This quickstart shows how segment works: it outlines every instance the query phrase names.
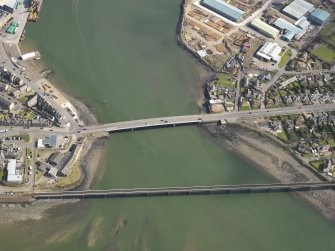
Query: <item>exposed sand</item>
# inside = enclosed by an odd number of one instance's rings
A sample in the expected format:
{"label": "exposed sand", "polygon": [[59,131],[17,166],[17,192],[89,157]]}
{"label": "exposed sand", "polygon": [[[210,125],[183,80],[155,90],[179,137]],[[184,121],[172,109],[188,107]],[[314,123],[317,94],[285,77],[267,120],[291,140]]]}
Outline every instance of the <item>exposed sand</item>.
{"label": "exposed sand", "polygon": [[[222,126],[211,124],[203,126],[211,135],[218,139],[223,146],[258,165],[261,169],[275,178],[279,181],[284,183],[307,182],[320,182],[320,178],[304,166],[299,163],[296,159],[291,156],[289,152],[267,137],[261,136],[257,133],[248,129],[241,125],[235,124],[230,124]],[[312,204],[315,207],[319,210],[328,218],[335,220],[335,194],[333,190],[325,190],[323,191],[316,191],[300,192],[296,193]]]}
{"label": "exposed sand", "polygon": [[68,203],[74,203],[80,200],[55,200],[45,201],[39,200],[32,203],[28,203],[20,204],[17,203],[13,204],[0,204],[0,222],[3,224],[9,224],[18,221],[31,220],[29,219],[37,220],[41,219],[46,211],[51,208],[57,206],[62,205]]}

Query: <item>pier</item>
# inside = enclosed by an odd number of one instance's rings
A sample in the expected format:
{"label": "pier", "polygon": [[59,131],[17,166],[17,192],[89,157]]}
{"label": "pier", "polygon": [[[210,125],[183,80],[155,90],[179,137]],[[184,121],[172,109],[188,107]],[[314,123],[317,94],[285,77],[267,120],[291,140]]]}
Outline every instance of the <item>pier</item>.
{"label": "pier", "polygon": [[204,186],[176,187],[148,188],[119,189],[101,190],[72,191],[56,192],[35,193],[33,197],[36,199],[79,199],[102,198],[117,198],[140,197],[153,197],[158,196],[162,197],[169,196],[181,196],[204,195],[231,194],[265,193],[286,192],[293,192],[317,190],[334,189],[335,187],[335,183],[325,182],[318,183],[301,183],[283,184],[279,183],[269,184],[252,184],[230,185]]}

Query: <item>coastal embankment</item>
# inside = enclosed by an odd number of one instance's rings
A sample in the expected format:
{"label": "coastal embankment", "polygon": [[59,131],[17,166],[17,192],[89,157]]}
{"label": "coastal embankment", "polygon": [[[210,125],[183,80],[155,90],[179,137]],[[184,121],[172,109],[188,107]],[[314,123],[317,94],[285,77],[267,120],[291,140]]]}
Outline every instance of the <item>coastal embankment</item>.
{"label": "coastal embankment", "polygon": [[205,74],[207,75],[202,77],[202,85],[203,95],[200,99],[198,94],[195,95],[197,100],[196,100],[198,105],[203,112],[208,112],[207,108],[204,104],[206,103],[206,98],[204,98],[206,95],[206,84],[211,82],[213,81],[215,77],[216,71],[213,66],[209,64],[200,58],[199,55],[192,50],[183,39],[182,34],[183,36],[183,24],[185,15],[185,11],[184,8],[187,0],[182,0],[182,2],[180,5],[180,14],[178,20],[178,22],[176,28],[176,40],[178,45],[184,50],[192,57],[193,57],[200,66],[205,70],[207,74]]}
{"label": "coastal embankment", "polygon": [[[229,124],[219,126],[215,124],[202,125],[210,135],[217,139],[222,146],[252,162],[263,171],[277,180],[284,183],[307,182],[320,182],[320,178],[300,163],[285,149],[269,138],[265,135],[261,135],[257,132],[251,130],[240,124]],[[329,219],[335,220],[335,193],[331,190],[319,191],[297,192],[296,194],[303,198]]]}

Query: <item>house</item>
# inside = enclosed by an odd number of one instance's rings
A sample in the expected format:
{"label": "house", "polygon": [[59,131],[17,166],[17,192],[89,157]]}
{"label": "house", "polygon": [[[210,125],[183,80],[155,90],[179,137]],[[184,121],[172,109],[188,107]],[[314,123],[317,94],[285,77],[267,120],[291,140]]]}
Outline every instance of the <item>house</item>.
{"label": "house", "polygon": [[327,124],[328,120],[328,116],[326,115],[322,115],[318,117],[318,121],[319,125],[323,124],[323,125]]}
{"label": "house", "polygon": [[3,92],[0,96],[0,107],[1,109],[9,111],[9,112],[13,110],[16,104],[14,100],[6,94],[4,93]]}
{"label": "house", "polygon": [[298,129],[303,126],[304,126],[305,122],[304,117],[301,115],[296,119],[295,124],[295,128]]}
{"label": "house", "polygon": [[280,121],[274,120],[270,121],[269,120],[269,125],[270,129],[276,132],[280,132],[281,130],[281,125]]}
{"label": "house", "polygon": [[326,82],[331,80],[334,78],[329,74],[327,73],[323,75],[323,80]]}
{"label": "house", "polygon": [[315,117],[310,117],[308,120],[308,122],[310,126],[310,127],[314,127],[318,126],[317,118]]}
{"label": "house", "polygon": [[291,120],[287,120],[286,119],[285,124],[287,128],[287,129],[291,130],[294,129],[294,122]]}
{"label": "house", "polygon": [[51,177],[56,179],[57,177],[58,169],[56,167],[52,167],[48,172],[48,175]]}
{"label": "house", "polygon": [[324,173],[328,173],[332,171],[332,166],[333,168],[332,163],[332,161],[330,160],[325,160],[324,164],[323,165],[323,171]]}
{"label": "house", "polygon": [[306,153],[304,154],[311,152],[312,148],[311,150],[311,147],[307,146],[304,144],[299,144],[297,150],[301,153]]}

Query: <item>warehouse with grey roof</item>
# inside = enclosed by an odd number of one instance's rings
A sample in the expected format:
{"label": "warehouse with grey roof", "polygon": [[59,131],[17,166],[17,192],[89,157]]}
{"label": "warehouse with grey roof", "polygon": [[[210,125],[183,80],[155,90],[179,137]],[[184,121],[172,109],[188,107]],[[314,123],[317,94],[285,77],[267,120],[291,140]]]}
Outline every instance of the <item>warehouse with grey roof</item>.
{"label": "warehouse with grey roof", "polygon": [[331,14],[325,10],[318,8],[314,10],[309,17],[309,20],[315,24],[320,25],[322,25],[330,18]]}
{"label": "warehouse with grey roof", "polygon": [[243,17],[245,14],[245,12],[234,6],[229,4],[222,0],[201,0],[200,3],[203,6],[215,12],[216,13],[233,21],[240,21]]}
{"label": "warehouse with grey roof", "polygon": [[310,13],[314,10],[314,6],[310,3],[303,0],[294,0],[287,6],[283,9],[283,13],[287,15],[292,18],[297,20],[304,16],[306,13]]}

